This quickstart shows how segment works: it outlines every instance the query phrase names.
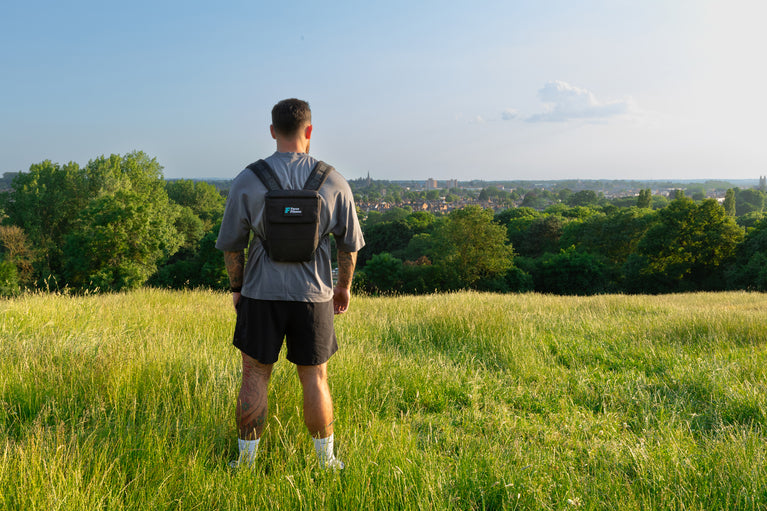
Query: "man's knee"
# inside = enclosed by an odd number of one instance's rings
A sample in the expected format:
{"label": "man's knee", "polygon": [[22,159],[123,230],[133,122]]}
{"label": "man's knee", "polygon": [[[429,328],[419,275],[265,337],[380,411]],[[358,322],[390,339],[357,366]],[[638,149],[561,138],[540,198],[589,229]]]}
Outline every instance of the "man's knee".
{"label": "man's knee", "polygon": [[244,353],[242,353],[242,357],[243,379],[252,379],[269,380],[273,369],[273,364],[263,364],[260,362]]}
{"label": "man's knee", "polygon": [[325,385],[327,382],[327,363],[314,366],[305,366],[297,365],[298,376],[303,387]]}

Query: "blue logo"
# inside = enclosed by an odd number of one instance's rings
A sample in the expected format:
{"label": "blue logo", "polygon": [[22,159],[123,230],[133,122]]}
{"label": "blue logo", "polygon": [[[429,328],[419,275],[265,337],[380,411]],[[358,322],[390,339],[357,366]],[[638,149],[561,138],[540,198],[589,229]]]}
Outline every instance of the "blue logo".
{"label": "blue logo", "polygon": [[302,216],[303,213],[301,208],[300,207],[292,206],[285,206],[283,212],[283,216],[288,216],[292,217],[297,216]]}

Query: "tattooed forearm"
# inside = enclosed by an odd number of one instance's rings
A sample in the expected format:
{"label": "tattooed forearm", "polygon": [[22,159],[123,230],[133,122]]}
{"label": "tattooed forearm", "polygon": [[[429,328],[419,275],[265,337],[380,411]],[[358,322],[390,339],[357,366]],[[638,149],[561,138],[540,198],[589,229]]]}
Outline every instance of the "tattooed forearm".
{"label": "tattooed forearm", "polygon": [[236,252],[224,252],[225,265],[229,278],[231,287],[236,288],[241,287],[243,283],[244,267],[244,251],[240,251]]}
{"label": "tattooed forearm", "polygon": [[337,256],[338,264],[338,278],[337,285],[348,290],[351,286],[352,280],[357,258],[357,252],[346,252],[338,250]]}

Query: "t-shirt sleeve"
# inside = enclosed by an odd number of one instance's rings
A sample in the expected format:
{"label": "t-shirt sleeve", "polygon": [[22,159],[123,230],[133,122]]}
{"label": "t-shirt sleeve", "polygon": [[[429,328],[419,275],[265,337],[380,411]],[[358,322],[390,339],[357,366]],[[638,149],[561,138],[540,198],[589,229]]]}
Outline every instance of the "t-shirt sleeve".
{"label": "t-shirt sleeve", "polygon": [[336,198],[335,213],[336,223],[332,231],[336,243],[337,249],[346,252],[356,252],[363,248],[365,244],[358,218],[352,192],[347,182],[343,180]]}
{"label": "t-shirt sleeve", "polygon": [[223,251],[238,251],[246,249],[248,245],[251,227],[248,194],[242,185],[242,179],[236,179],[233,183],[227,200],[221,225],[216,243],[216,248]]}

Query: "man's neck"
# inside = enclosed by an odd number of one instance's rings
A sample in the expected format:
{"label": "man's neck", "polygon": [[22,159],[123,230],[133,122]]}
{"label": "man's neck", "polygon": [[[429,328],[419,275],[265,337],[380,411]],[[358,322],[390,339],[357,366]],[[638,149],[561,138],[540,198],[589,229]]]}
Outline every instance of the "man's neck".
{"label": "man's neck", "polygon": [[300,153],[304,153],[308,152],[308,141],[304,140],[296,139],[277,139],[277,151],[286,153],[289,152]]}

